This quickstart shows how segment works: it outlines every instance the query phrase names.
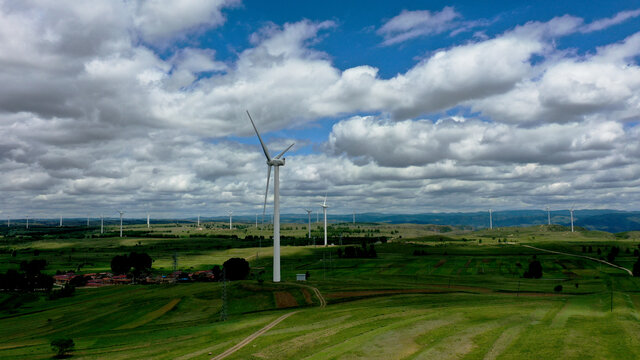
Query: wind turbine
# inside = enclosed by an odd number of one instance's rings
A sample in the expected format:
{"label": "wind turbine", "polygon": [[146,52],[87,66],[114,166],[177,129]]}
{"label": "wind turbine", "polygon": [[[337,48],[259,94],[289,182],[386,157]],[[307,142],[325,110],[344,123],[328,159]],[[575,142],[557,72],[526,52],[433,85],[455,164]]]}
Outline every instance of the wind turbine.
{"label": "wind turbine", "polygon": [[573,204],[570,210],[571,227],[571,232],[574,232],[574,207]]}
{"label": "wind turbine", "polygon": [[311,222],[310,219],[310,215],[313,211],[314,210],[305,209],[306,213],[307,211],[308,217],[308,238],[311,239],[310,232],[310,226]]}
{"label": "wind turbine", "polygon": [[258,131],[248,111],[247,112],[248,116],[259,140],[267,161],[266,162],[268,166],[267,183],[265,194],[265,200],[263,208],[263,217],[266,210],[266,205],[270,179],[271,175],[271,168],[274,167],[274,218],[273,222],[274,228],[274,232],[273,269],[273,282],[280,282],[280,224],[279,181],[279,167],[285,165],[285,158],[280,158],[295,144],[292,144],[272,159],[266,146],[262,140]]}
{"label": "wind turbine", "polygon": [[199,229],[200,225],[200,216],[198,213],[197,220],[197,226]]}
{"label": "wind turbine", "polygon": [[492,220],[492,209],[489,209],[489,215],[490,225],[490,229],[493,229]]}
{"label": "wind turbine", "polygon": [[549,206],[546,207],[548,218],[548,225],[551,225],[550,214]]}
{"label": "wind turbine", "polygon": [[147,213],[147,227],[149,230],[150,226],[150,215],[148,211]]}
{"label": "wind turbine", "polygon": [[100,233],[103,234],[104,232],[104,218],[102,213],[101,216],[101,228]]}
{"label": "wind turbine", "polygon": [[325,198],[323,204],[320,206],[323,208],[324,220],[324,245],[325,247],[328,246],[327,239],[327,211],[328,205],[326,205],[327,196],[325,194]]}
{"label": "wind turbine", "polygon": [[122,239],[123,235],[123,217],[124,211],[118,210],[117,211],[120,215],[120,236]]}
{"label": "wind turbine", "polygon": [[63,218],[64,217],[60,216],[59,227],[62,227],[63,225]]}
{"label": "wind turbine", "polygon": [[233,211],[230,211],[228,212],[229,216],[229,230],[232,230],[232,217]]}
{"label": "wind turbine", "polygon": [[26,218],[26,229],[30,228],[29,227],[29,215],[27,215]]}
{"label": "wind turbine", "polygon": [[355,210],[353,210],[353,225],[355,225]]}
{"label": "wind turbine", "polygon": [[87,227],[91,226],[90,225],[90,221],[89,223],[90,220],[88,219],[90,219],[88,214],[87,219]]}

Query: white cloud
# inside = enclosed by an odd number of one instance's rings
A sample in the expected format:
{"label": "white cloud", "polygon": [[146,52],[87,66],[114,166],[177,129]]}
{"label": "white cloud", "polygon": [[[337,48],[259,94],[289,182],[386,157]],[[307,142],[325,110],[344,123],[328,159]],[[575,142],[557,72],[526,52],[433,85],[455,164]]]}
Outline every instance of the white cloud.
{"label": "white cloud", "polygon": [[622,11],[610,18],[605,18],[596,20],[584,26],[580,30],[581,32],[586,33],[602,30],[607,28],[621,23],[633,18],[640,16],[640,9],[623,11]]}
{"label": "white cloud", "polygon": [[452,7],[447,6],[440,11],[433,12],[426,10],[420,10],[412,11],[404,10],[398,15],[392,18],[383,25],[377,31],[378,34],[384,37],[383,45],[391,45],[403,42],[417,37],[434,34],[438,34],[451,29],[454,26],[453,21],[462,16]]}
{"label": "white cloud", "polygon": [[[531,22],[492,37],[482,37],[430,53],[406,72],[384,79],[378,69],[366,63],[342,70],[332,63],[331,55],[314,49],[314,45],[338,26],[333,21],[315,22],[306,20],[282,25],[270,24],[253,34],[251,46],[239,52],[237,59],[220,62],[214,51],[192,46],[161,55],[135,38],[140,35],[148,41],[164,42],[190,31],[222,25],[229,2],[166,4],[167,8],[155,7],[159,2],[134,3],[105,1],[88,4],[80,2],[16,2],[0,6],[0,170],[3,174],[4,205],[16,214],[25,212],[28,206],[50,212],[62,209],[75,214],[110,211],[116,204],[140,212],[148,202],[156,214],[220,213],[232,206],[240,211],[261,211],[266,169],[258,146],[237,143],[224,137],[232,135],[254,136],[243,111],[249,108],[263,133],[307,124],[323,117],[346,118],[336,122],[325,144],[313,144],[328,151],[301,155],[293,151],[281,173],[284,211],[298,211],[300,204],[316,204],[328,189],[333,209],[372,208],[384,203],[387,211],[457,210],[484,206],[488,198],[495,203],[533,206],[541,201],[564,203],[568,194],[612,201],[610,193],[619,190],[630,194],[640,171],[635,160],[640,154],[637,122],[640,109],[636,60],[640,35],[598,48],[595,53],[579,56],[556,49],[553,38],[577,31],[583,24],[580,18],[565,16],[545,22]],[[390,38],[418,29],[433,31],[449,26],[444,11],[430,14],[428,22],[420,12],[410,21],[388,26]],[[469,107],[481,114],[483,121],[470,116],[442,117],[438,121],[420,120],[437,112]],[[175,15],[184,11],[187,15],[168,20],[166,28],[160,28],[150,14],[162,19],[170,7]],[[638,195],[629,195],[619,206],[631,207]],[[287,137],[286,133],[270,145],[276,150]],[[200,5],[208,7],[196,14],[191,11]],[[381,114],[366,118],[358,112]]]}
{"label": "white cloud", "polygon": [[134,23],[137,29],[139,29],[143,38],[148,41],[155,41],[164,39],[168,37],[174,37],[188,31],[203,27],[208,28],[219,26],[225,22],[225,17],[222,13],[222,8],[235,6],[239,4],[241,0],[183,0],[179,1],[165,0],[141,0],[136,3],[136,12],[134,18]]}

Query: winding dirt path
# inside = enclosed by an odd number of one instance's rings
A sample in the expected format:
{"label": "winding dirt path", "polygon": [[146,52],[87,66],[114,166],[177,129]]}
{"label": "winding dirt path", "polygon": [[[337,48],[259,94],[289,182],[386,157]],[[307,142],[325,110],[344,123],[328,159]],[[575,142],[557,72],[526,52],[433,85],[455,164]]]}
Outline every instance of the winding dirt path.
{"label": "winding dirt path", "polygon": [[315,295],[318,299],[320,303],[320,308],[325,308],[327,304],[327,303],[325,299],[319,290],[315,287],[308,285],[299,284],[299,283],[288,282],[285,284],[297,286],[309,289],[313,291]]}
{"label": "winding dirt path", "polygon": [[575,257],[583,258],[602,263],[615,268],[625,271],[630,275],[633,276],[633,275],[632,271],[628,269],[618,265],[613,264],[604,260],[599,259],[582,255],[573,254],[561,252],[550,250],[540,248],[528,245],[521,245],[521,246],[541,251],[551,253]]}
{"label": "winding dirt path", "polygon": [[248,344],[255,339],[263,334],[283,321],[287,318],[299,311],[294,311],[283,315],[275,320],[256,332],[246,338],[224,352],[211,359],[212,360],[218,360],[223,359],[230,355],[234,353]]}

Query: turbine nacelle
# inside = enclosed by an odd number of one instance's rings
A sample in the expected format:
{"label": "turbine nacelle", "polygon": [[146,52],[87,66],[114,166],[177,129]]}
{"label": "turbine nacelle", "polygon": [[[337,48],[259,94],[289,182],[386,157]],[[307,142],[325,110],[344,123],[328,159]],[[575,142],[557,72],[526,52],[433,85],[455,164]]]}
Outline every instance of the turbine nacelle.
{"label": "turbine nacelle", "polygon": [[285,164],[285,159],[283,158],[281,159],[277,158],[273,158],[275,159],[268,160],[266,161],[267,165],[272,166],[284,166]]}

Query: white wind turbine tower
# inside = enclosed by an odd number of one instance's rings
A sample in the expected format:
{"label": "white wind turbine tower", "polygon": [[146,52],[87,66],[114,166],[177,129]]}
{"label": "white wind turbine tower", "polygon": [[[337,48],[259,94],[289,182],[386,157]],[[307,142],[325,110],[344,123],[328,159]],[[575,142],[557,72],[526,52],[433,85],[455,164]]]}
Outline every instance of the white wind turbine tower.
{"label": "white wind turbine tower", "polygon": [[310,219],[310,215],[313,211],[314,210],[305,209],[306,213],[307,211],[308,217],[308,238],[311,239],[310,232],[310,226],[311,222]]}
{"label": "white wind turbine tower", "polygon": [[549,206],[546,207],[548,218],[548,225],[551,225],[550,214]]}
{"label": "white wind turbine tower", "polygon": [[102,213],[101,216],[101,226],[100,233],[103,234],[104,232],[104,217]]}
{"label": "white wind turbine tower", "polygon": [[59,227],[62,227],[63,225],[63,218],[64,217],[60,216]]}
{"label": "white wind turbine tower", "polygon": [[200,214],[198,214],[197,219],[197,226],[199,229],[200,225]]}
{"label": "white wind turbine tower", "polygon": [[328,246],[327,239],[327,211],[328,205],[326,205],[327,196],[325,194],[325,198],[323,204],[320,206],[323,208],[324,220],[324,245],[325,247]]}
{"label": "white wind turbine tower", "polygon": [[147,213],[147,227],[149,230],[150,226],[150,215],[148,211]]}
{"label": "white wind turbine tower", "polygon": [[490,225],[490,229],[493,229],[492,218],[492,209],[489,209],[489,215]]}
{"label": "white wind turbine tower", "polygon": [[89,223],[90,220],[88,219],[90,219],[88,214],[87,219],[87,227],[91,226],[90,225],[90,221]]}
{"label": "white wind turbine tower", "polygon": [[120,236],[122,239],[123,235],[123,217],[124,211],[119,210],[117,211],[120,215]]}
{"label": "white wind turbine tower", "polygon": [[26,229],[30,228],[29,227],[29,215],[27,215],[26,218]]}
{"label": "white wind turbine tower", "polygon": [[273,221],[274,231],[273,270],[273,282],[280,282],[280,224],[279,181],[279,167],[285,165],[285,158],[280,158],[295,144],[292,144],[279,154],[272,158],[266,146],[262,140],[258,131],[248,111],[247,112],[248,116],[259,140],[267,161],[268,168],[267,183],[265,194],[265,200],[263,208],[263,217],[266,210],[266,205],[270,179],[271,175],[271,168],[274,167],[274,204]]}
{"label": "white wind turbine tower", "polygon": [[229,216],[229,230],[232,230],[232,217],[233,211],[230,211],[228,212]]}
{"label": "white wind turbine tower", "polygon": [[574,232],[574,207],[573,204],[570,210],[571,227],[571,232]]}

